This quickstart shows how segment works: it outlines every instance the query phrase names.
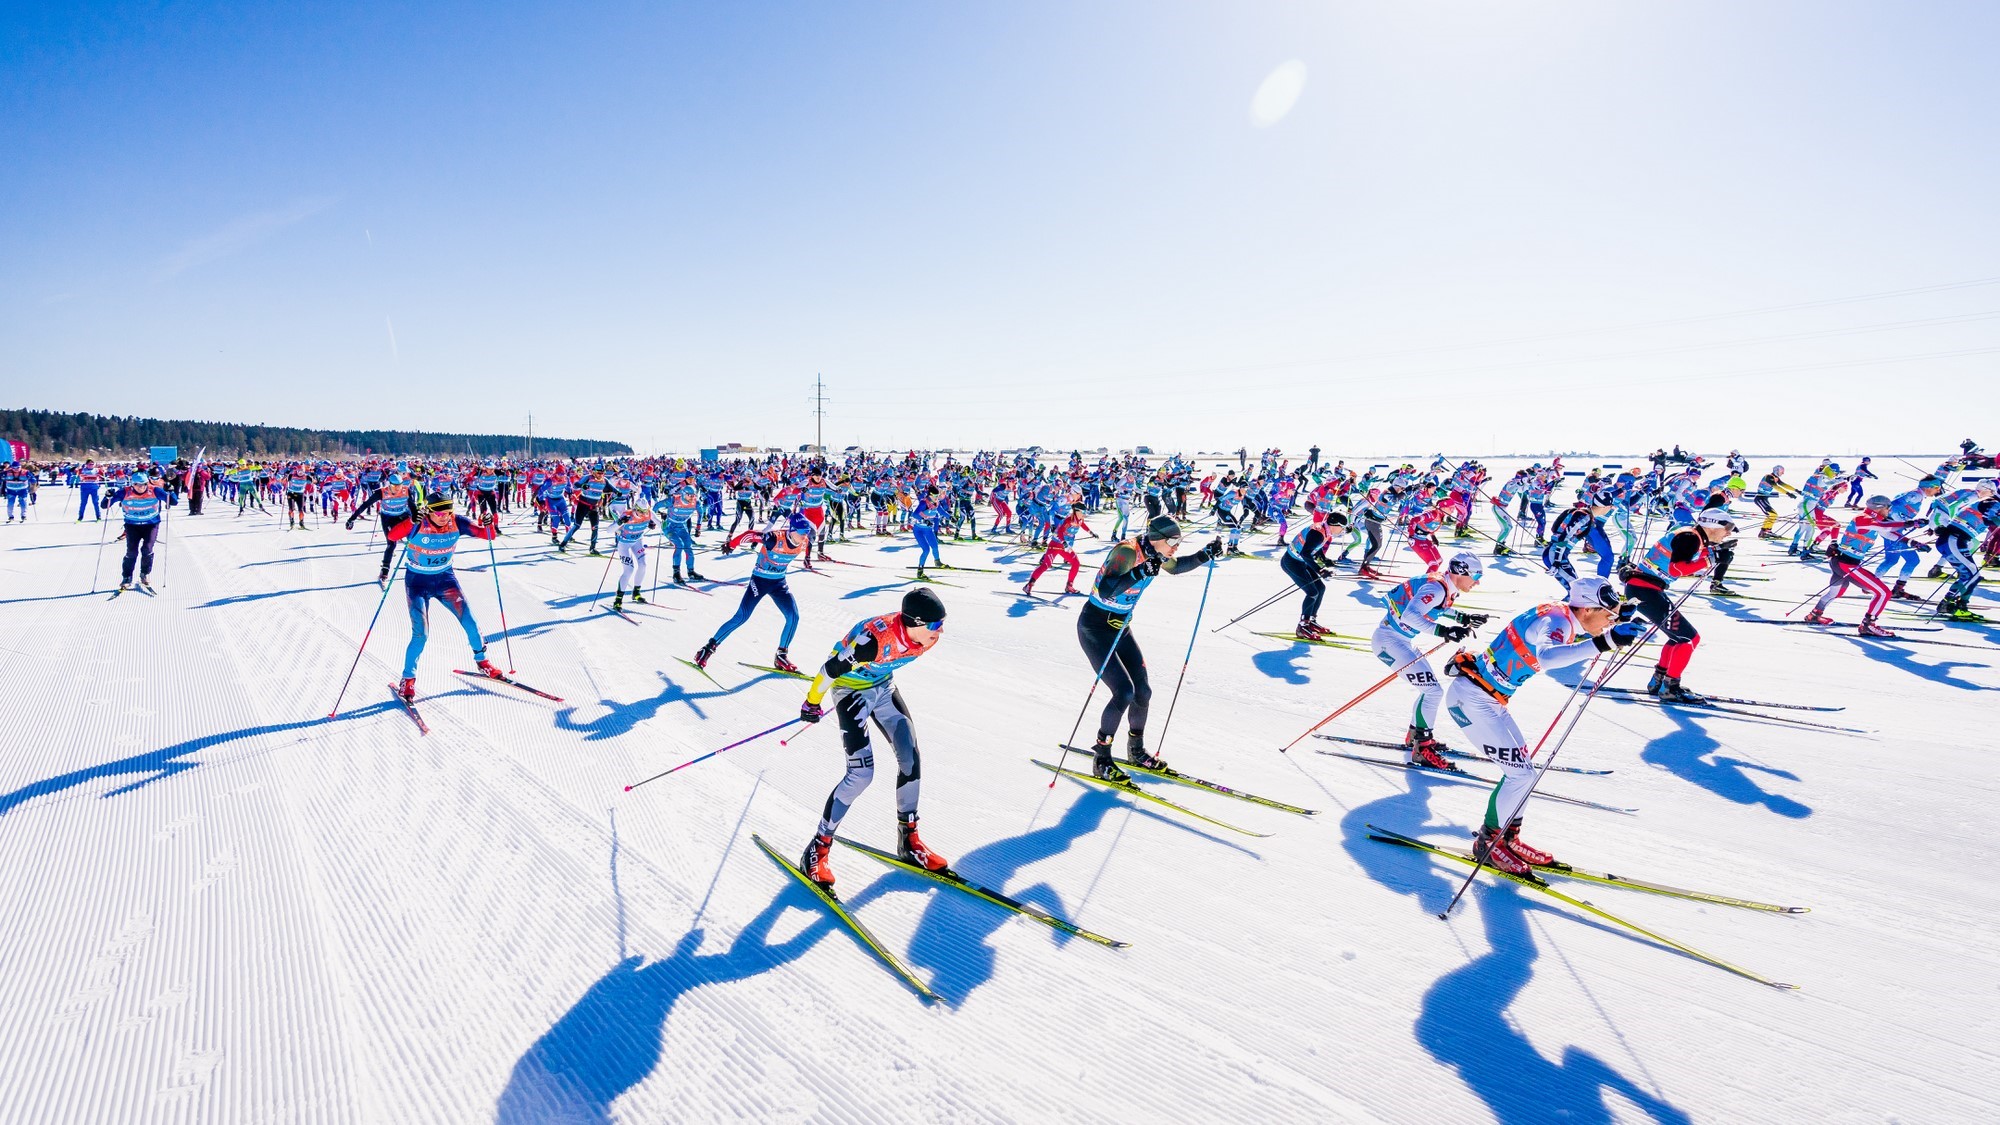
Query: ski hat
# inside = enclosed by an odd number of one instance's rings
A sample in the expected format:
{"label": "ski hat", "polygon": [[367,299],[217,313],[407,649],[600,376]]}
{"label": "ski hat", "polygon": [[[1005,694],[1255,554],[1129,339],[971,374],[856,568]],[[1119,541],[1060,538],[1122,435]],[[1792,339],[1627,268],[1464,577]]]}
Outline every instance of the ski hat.
{"label": "ski hat", "polygon": [[1885,509],[1889,507],[1891,503],[1890,498],[1884,495],[1875,495],[1867,498],[1865,506],[1869,509]]}
{"label": "ski hat", "polygon": [[1572,583],[1568,592],[1567,605],[1574,608],[1594,608],[1612,610],[1618,609],[1622,598],[1606,579],[1594,576],[1581,577]]}
{"label": "ski hat", "polygon": [[1460,551],[1450,559],[1447,568],[1450,574],[1471,576],[1476,582],[1483,574],[1483,564],[1478,555],[1470,551]]}
{"label": "ski hat", "polygon": [[1350,519],[1346,513],[1338,511],[1331,511],[1325,517],[1325,522],[1331,524],[1336,522],[1342,525],[1350,525]]}
{"label": "ski hat", "polygon": [[425,513],[450,512],[454,507],[454,501],[449,495],[441,494],[436,494],[427,498],[424,505]]}
{"label": "ski hat", "polygon": [[1718,526],[1726,527],[1732,531],[1736,530],[1736,522],[1733,516],[1723,508],[1712,508],[1701,511],[1696,518],[1696,525],[1701,527]]}
{"label": "ski hat", "polygon": [[1146,537],[1152,539],[1178,540],[1182,534],[1182,528],[1178,521],[1172,517],[1163,514],[1152,519],[1147,526]]}
{"label": "ski hat", "polygon": [[801,514],[794,513],[790,518],[789,529],[793,533],[803,535],[810,535],[813,530],[813,526],[809,520]]}
{"label": "ski hat", "polygon": [[901,601],[900,618],[905,628],[926,627],[941,627],[946,615],[945,607],[935,592],[922,588],[906,592]]}

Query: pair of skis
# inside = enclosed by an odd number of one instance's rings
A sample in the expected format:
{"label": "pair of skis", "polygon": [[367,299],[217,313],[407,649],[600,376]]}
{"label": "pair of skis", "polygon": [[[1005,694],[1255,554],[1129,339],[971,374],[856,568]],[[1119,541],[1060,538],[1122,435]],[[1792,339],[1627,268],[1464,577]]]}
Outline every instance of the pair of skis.
{"label": "pair of skis", "polygon": [[[564,702],[563,698],[533,687],[508,676],[492,675],[476,671],[454,669],[454,673],[476,681],[501,683],[532,695],[558,703]],[[392,696],[417,727],[421,735],[428,735],[429,728],[413,699],[406,698],[393,683],[387,685]]]}
{"label": "pair of skis", "polygon": [[[895,869],[910,872],[1044,924],[1059,932],[1110,948],[1126,948],[1130,944],[1081,928],[1036,906],[970,880],[949,869],[936,871],[904,861],[892,853],[842,837],[835,837],[841,843]],[[831,888],[813,881],[794,863],[780,854],[759,835],[753,833],[752,839],[762,851],[816,897],[858,939],[918,995],[929,1002],[943,999],[916,975],[905,962],[886,947],[848,908]]]}
{"label": "pair of skis", "polygon": [[[1271,834],[1251,830],[1207,815],[1151,792],[1130,781],[1121,782],[1100,778],[1089,772],[1068,769],[1037,759],[1030,759],[1038,767],[1082,782],[1125,793],[1151,803],[1165,807],[1190,818],[1245,835],[1262,838]],[[1115,759],[1125,771],[1152,777],[1268,808],[1303,816],[1317,815],[1317,810],[1308,809],[1247,792],[1163,766],[1158,768],[1139,765],[1128,759]],[[1093,751],[1075,747],[1061,747],[1089,759]]]}
{"label": "pair of skis", "polygon": [[1662,699],[1642,689],[1605,687],[1585,682],[1584,688],[1632,702],[1648,703],[1665,707],[1684,707],[1736,715],[1838,733],[1865,734],[1870,732],[1859,729],[1772,714],[1750,708],[1827,712],[1844,710],[1844,707],[1815,706],[1777,703],[1718,696],[1704,696],[1700,702]]}
{"label": "pair of skis", "polygon": [[1371,824],[1367,825],[1372,840],[1417,850],[1477,868],[1533,889],[1688,956],[1769,987],[1784,990],[1796,990],[1798,985],[1779,982],[1708,954],[1554,888],[1540,875],[1544,873],[1688,900],[1781,914],[1804,914],[1810,908],[1783,906],[1680,888],[1570,867],[1566,864],[1534,869],[1536,874],[1517,876],[1480,864],[1470,851],[1433,844]]}
{"label": "pair of skis", "polygon": [[[1462,770],[1445,771],[1396,759],[1376,757],[1315,747],[1317,753],[1380,767],[1396,768],[1455,783],[1491,788],[1500,780]],[[1639,810],[1572,797],[1537,788],[1531,794],[1532,799],[1540,799],[1624,815],[1636,815]],[[1335,736],[1315,735],[1332,741],[1355,742],[1361,741]],[[1401,744],[1387,744],[1401,750]]]}
{"label": "pair of skis", "polygon": [[1339,634],[1331,634],[1325,638],[1314,638],[1302,637],[1294,633],[1268,632],[1254,632],[1253,635],[1286,641],[1291,643],[1312,645],[1361,652],[1373,652],[1372,647],[1364,644],[1351,642],[1360,640],[1360,638],[1349,638]]}

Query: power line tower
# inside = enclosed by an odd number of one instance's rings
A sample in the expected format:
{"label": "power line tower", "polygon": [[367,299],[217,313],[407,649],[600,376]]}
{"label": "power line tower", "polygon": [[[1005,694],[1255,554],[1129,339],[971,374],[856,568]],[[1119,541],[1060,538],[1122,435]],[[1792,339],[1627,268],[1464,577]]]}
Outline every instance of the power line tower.
{"label": "power line tower", "polygon": [[813,398],[815,419],[815,451],[823,455],[825,451],[823,433],[825,399],[823,378],[816,373],[815,386],[815,394]]}

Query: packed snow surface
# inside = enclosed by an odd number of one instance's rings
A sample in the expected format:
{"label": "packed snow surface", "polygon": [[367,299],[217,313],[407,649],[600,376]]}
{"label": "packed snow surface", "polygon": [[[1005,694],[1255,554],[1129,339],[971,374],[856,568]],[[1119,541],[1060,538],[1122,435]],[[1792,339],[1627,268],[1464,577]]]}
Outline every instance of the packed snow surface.
{"label": "packed snow surface", "polygon": [[[797,715],[803,685],[739,665],[770,661],[781,618],[765,604],[710,665],[719,686],[682,663],[734,608],[738,590],[662,591],[631,620],[605,612],[600,559],[555,556],[518,508],[496,548],[461,542],[459,575],[497,662],[564,704],[453,675],[472,658],[440,609],[418,676],[425,737],[387,694],[409,633],[401,585],[391,591],[337,718],[327,716],[376,605],[380,537],[325,521],[299,532],[222,504],[172,514],[155,596],[117,597],[115,538],[95,573],[100,525],[74,522],[51,487],[30,522],[4,528],[0,640],[11,751],[0,759],[0,1118],[24,1122],[1056,1121],[1967,1122],[2000,1120],[2000,947],[1992,733],[1995,629],[1975,625],[1913,635],[1959,646],[1859,640],[1852,593],[1829,631],[1768,626],[1825,579],[1746,534],[1732,580],[1761,600],[1689,599],[1702,641],[1685,680],[1694,690],[1847,709],[1769,714],[1857,728],[1864,734],[1598,697],[1556,759],[1611,775],[1548,774],[1544,790],[1639,810],[1634,816],[1535,800],[1525,837],[1580,866],[1811,910],[1791,917],[1571,882],[1561,890],[1798,990],[1765,988],[1525,888],[1482,876],[1448,923],[1437,918],[1468,868],[1368,839],[1368,823],[1463,847],[1484,808],[1485,788],[1321,755],[1322,739],[1277,750],[1384,673],[1372,654],[1256,636],[1291,628],[1295,597],[1219,633],[1211,630],[1284,585],[1268,534],[1212,572],[1155,579],[1132,624],[1155,683],[1152,744],[1181,770],[1319,811],[1309,819],[1152,779],[1147,790],[1268,837],[1244,835],[1036,768],[1071,731],[1093,676],[1074,638],[1077,605],[1012,597],[1037,557],[1010,543],[944,543],[946,561],[1001,573],[939,572],[950,618],[939,647],[896,675],[922,740],[924,837],[964,873],[1132,946],[1108,950],[843,849],[834,860],[845,902],[946,1001],[927,1005],[750,842],[754,832],[795,857],[843,765],[834,722],[762,739],[627,793],[624,786]],[[913,543],[864,535],[831,549],[844,563],[790,578],[805,618],[791,656],[811,668],[851,624],[896,607]],[[1497,620],[1558,593],[1526,557],[1494,563],[1467,603]],[[1324,729],[1400,740],[1412,695],[1398,682]],[[1321,622],[1364,637],[1379,617],[1379,586],[1335,580]],[[892,755],[842,831],[894,847]],[[1537,678],[1513,706],[1533,740],[1568,698],[1574,671]],[[744,576],[749,556],[702,553],[708,577]],[[1161,734],[1191,632],[1194,648],[1169,732]],[[1104,544],[1086,539],[1084,583]],[[1642,685],[1643,658],[1614,682]]]}

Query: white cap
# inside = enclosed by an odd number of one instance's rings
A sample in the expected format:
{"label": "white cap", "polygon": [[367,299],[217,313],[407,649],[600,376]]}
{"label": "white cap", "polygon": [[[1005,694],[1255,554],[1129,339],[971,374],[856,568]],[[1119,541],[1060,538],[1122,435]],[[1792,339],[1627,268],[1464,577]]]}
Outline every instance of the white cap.
{"label": "white cap", "polygon": [[1578,608],[1616,609],[1622,598],[1606,579],[1594,576],[1580,577],[1572,583],[1568,591],[1567,605]]}
{"label": "white cap", "polygon": [[1476,582],[1483,576],[1483,563],[1478,555],[1470,551],[1459,551],[1449,560],[1447,567],[1448,573],[1471,576]]}
{"label": "white cap", "polygon": [[1725,526],[1732,530],[1736,528],[1736,520],[1726,509],[1718,507],[1704,510],[1697,514],[1696,521],[1697,526]]}

